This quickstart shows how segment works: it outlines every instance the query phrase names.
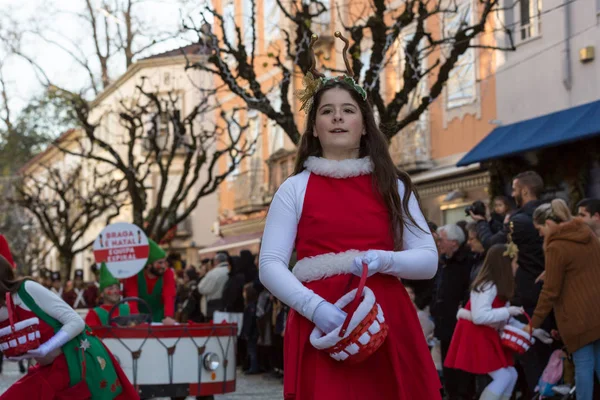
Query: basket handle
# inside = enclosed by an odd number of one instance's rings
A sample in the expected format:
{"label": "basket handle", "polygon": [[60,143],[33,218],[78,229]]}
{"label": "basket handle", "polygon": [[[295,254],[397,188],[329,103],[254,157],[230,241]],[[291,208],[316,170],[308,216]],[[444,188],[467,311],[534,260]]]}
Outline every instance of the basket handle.
{"label": "basket handle", "polygon": [[12,300],[12,296],[10,292],[5,293],[5,302],[7,309],[10,324],[12,332],[15,332],[14,315],[14,305]]}
{"label": "basket handle", "polygon": [[[523,312],[523,314],[526,318],[528,322],[528,325],[531,326],[531,319],[529,315],[527,314],[529,313]],[[533,327],[532,330],[530,334],[531,337],[533,337]],[[514,318],[512,316],[508,319],[510,320],[510,318]]]}
{"label": "basket handle", "polygon": [[356,294],[348,309],[347,316],[340,330],[339,335],[340,338],[344,336],[346,332],[353,315],[357,308],[360,303],[363,293],[367,278],[368,272],[368,266],[364,261],[362,265],[363,267],[361,277],[359,284],[357,288]]}

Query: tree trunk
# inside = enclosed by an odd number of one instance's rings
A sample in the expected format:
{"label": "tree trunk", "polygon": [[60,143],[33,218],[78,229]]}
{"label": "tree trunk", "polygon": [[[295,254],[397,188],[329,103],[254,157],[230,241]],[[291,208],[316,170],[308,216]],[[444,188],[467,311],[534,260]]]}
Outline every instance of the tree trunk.
{"label": "tree trunk", "polygon": [[59,256],[60,271],[61,275],[61,279],[63,283],[70,279],[71,272],[74,256],[72,253],[64,253]]}

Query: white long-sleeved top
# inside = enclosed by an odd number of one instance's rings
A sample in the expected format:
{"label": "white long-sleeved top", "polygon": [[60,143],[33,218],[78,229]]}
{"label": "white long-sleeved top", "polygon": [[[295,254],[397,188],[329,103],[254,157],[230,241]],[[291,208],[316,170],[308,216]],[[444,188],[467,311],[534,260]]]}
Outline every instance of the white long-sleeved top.
{"label": "white long-sleeved top", "polygon": [[497,295],[497,286],[491,283],[485,283],[480,292],[473,290],[470,292],[471,312],[472,322],[477,325],[483,325],[490,326],[497,329],[501,329],[507,324],[520,328],[526,325],[511,317],[508,311],[509,302],[503,307],[493,308],[492,305]]}
{"label": "white long-sleeved top", "polygon": [[[69,335],[69,339],[72,339],[81,333],[85,328],[85,323],[78,313],[52,291],[33,281],[28,280],[24,282],[26,291],[43,311],[51,317],[55,319],[63,325],[61,329]],[[14,293],[12,297],[15,306],[18,306],[27,311],[31,311],[24,303],[18,294]],[[8,318],[8,311],[5,305],[0,308],[0,321],[5,322]]]}
{"label": "white long-sleeved top", "polygon": [[[304,286],[297,277],[289,270],[288,265],[296,237],[298,224],[300,220],[308,182],[311,172],[307,170],[287,179],[277,191],[270,206],[261,244],[259,275],[261,282],[273,295],[305,317],[311,320],[317,306],[322,302],[323,298]],[[431,279],[437,271],[438,259],[436,246],[414,195],[411,195],[408,209],[422,231],[406,222],[403,237],[403,251],[393,252],[394,269],[390,273],[400,278],[415,279]],[[311,161],[319,163],[319,175],[331,176],[337,178],[356,176],[365,173],[363,172],[353,174],[353,163],[364,169],[365,159],[337,161],[320,159]],[[341,263],[333,274],[348,273],[355,257],[362,253],[349,249],[345,256],[339,257],[334,262]],[[398,180],[398,188],[400,197],[404,196],[404,184]]]}

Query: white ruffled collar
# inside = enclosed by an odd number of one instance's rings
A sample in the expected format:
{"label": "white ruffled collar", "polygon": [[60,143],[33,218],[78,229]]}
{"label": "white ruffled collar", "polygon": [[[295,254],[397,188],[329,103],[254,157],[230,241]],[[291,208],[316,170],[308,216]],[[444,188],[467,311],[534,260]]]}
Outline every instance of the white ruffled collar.
{"label": "white ruffled collar", "polygon": [[371,174],[373,170],[373,166],[370,157],[358,158],[359,159],[332,160],[320,157],[311,156],[304,162],[304,167],[309,171],[318,175],[334,178],[346,178],[364,175]]}

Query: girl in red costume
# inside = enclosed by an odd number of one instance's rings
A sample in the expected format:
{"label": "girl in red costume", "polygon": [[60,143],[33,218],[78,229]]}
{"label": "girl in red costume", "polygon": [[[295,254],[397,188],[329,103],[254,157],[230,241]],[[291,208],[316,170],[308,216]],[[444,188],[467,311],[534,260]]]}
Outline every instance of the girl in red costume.
{"label": "girl in red costume", "polygon": [[[485,388],[479,400],[507,400],[511,398],[517,379],[517,373],[513,365],[513,351],[502,347],[499,332],[507,323],[522,329],[526,325],[511,317],[521,315],[524,309],[510,305],[507,300],[512,297],[514,289],[514,273],[517,267],[516,262],[511,262],[511,257],[516,261],[516,252],[514,245],[510,245],[511,251],[507,251],[507,245],[494,245],[489,250],[483,265],[473,283],[469,301],[464,309],[460,309],[457,316],[458,320],[445,361],[445,367],[459,369],[475,374],[489,374],[493,381]],[[544,330],[535,330],[534,335],[544,342],[552,342],[550,337]]]}
{"label": "girl in red costume", "polygon": [[[306,129],[299,145],[294,174],[281,185],[271,203],[262,240],[259,271],[262,283],[276,297],[291,307],[285,334],[284,398],[302,400],[372,399],[385,400],[440,400],[440,383],[414,308],[400,279],[430,279],[436,274],[438,260],[436,246],[423,216],[409,176],[396,168],[389,154],[387,140],[378,127],[364,90],[353,81],[352,73],[336,78],[324,78],[313,69],[301,99],[308,112]],[[309,338],[314,326],[326,334],[340,328],[347,314],[334,304],[338,299],[358,286],[363,262],[368,265],[367,286],[372,290],[389,326],[389,333],[381,347],[361,363],[352,366],[333,359],[326,353],[314,347]],[[292,271],[287,268],[294,247],[299,258]]]}
{"label": "girl in red costume", "polygon": [[16,322],[35,317],[39,318],[39,329],[41,337],[41,344],[37,349],[29,351],[22,356],[7,359],[15,361],[32,358],[36,360],[38,365],[30,369],[28,373],[0,396],[0,400],[82,400],[86,399],[99,400],[129,400],[140,399],[137,393],[110,352],[98,338],[89,335],[82,319],[71,307],[55,294],[32,280],[16,279],[12,267],[6,259],[0,256],[0,328],[9,327],[8,312],[4,299],[7,292],[11,294]]}

